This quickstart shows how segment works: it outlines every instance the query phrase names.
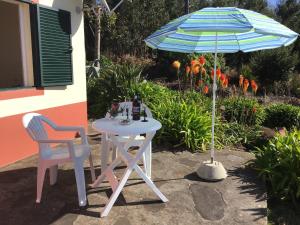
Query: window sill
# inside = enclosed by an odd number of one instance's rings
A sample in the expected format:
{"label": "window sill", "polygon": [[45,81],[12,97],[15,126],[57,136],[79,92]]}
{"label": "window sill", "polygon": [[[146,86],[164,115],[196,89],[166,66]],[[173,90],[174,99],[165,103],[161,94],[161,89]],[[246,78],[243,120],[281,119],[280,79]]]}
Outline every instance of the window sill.
{"label": "window sill", "polygon": [[29,87],[20,87],[20,88],[2,89],[0,89],[0,100],[4,100],[20,98],[45,95],[44,94],[44,90],[43,88]]}

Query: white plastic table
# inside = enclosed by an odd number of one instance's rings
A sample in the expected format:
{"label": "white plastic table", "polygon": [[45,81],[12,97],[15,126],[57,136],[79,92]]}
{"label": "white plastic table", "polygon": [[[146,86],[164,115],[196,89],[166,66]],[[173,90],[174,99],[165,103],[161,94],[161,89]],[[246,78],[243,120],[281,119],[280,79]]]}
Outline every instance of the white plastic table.
{"label": "white plastic table", "polygon": [[[161,127],[160,122],[152,118],[147,118],[148,122],[136,121],[128,125],[121,125],[119,119],[113,119],[103,118],[95,121],[93,124],[94,129],[102,133],[102,146],[103,150],[101,154],[101,165],[102,167],[101,174],[92,185],[92,187],[98,187],[106,177],[107,178],[112,188],[113,192],[108,202],[101,213],[101,217],[107,216],[112,207],[127,181],[133,170],[135,170],[138,174],[146,183],[158,196],[163,202],[167,202],[168,200],[160,191],[150,179],[137,164],[143,155],[155,134]],[[135,156],[133,156],[128,153],[128,149],[133,143],[136,136],[141,134],[146,134],[146,138],[144,139],[143,143],[139,148]],[[108,157],[108,135],[113,144],[117,146],[118,154],[117,158],[107,167]],[[114,169],[121,161],[126,163],[127,167],[120,181],[119,182],[113,171]],[[128,141],[120,143],[115,135],[124,136],[129,136]]]}

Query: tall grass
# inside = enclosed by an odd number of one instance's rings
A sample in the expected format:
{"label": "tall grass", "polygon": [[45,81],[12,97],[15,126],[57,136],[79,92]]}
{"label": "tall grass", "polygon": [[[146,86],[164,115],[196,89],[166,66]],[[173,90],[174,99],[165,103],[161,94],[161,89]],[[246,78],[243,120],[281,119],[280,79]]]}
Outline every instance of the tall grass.
{"label": "tall grass", "polygon": [[210,143],[211,135],[211,116],[208,108],[210,104],[210,100],[201,94],[194,92],[179,93],[157,84],[150,82],[145,82],[135,86],[133,92],[138,93],[142,96],[143,101],[148,105],[152,112],[154,117],[162,123],[162,127],[158,132],[155,139],[160,143],[165,143],[170,144],[175,147],[183,146],[186,147],[192,151],[205,151]]}

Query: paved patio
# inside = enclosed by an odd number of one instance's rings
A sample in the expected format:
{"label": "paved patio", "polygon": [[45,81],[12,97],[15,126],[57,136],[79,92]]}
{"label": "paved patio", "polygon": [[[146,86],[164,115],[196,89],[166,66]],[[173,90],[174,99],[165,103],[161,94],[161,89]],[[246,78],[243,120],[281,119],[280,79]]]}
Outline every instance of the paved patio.
{"label": "paved patio", "polygon": [[[228,178],[220,182],[204,182],[197,177],[194,172],[200,162],[209,158],[208,153],[202,154],[193,154],[185,152],[172,153],[167,149],[153,148],[153,179],[158,187],[169,199],[169,203],[161,203],[151,190],[133,173],[129,182],[113,207],[108,217],[104,218],[99,218],[99,212],[106,202],[111,192],[107,183],[97,189],[87,189],[89,205],[83,210],[78,207],[75,177],[70,164],[60,168],[57,185],[49,186],[49,179],[45,180],[41,204],[35,204],[36,186],[36,173],[37,155],[0,169],[0,224],[7,225],[19,225],[24,224],[28,225],[59,224],[79,224],[90,225],[94,224],[109,225],[136,225],[145,224],[175,225],[222,224],[226,225],[245,224],[267,224],[267,206],[265,188],[259,181],[253,171],[245,167],[245,162],[253,158],[248,152],[224,150],[216,153],[218,160],[222,161],[229,174]],[[95,134],[89,138],[92,145],[97,174],[100,174],[100,155],[99,136]],[[91,183],[90,174],[87,167],[86,176],[86,182]],[[124,167],[120,166],[116,174],[121,174]]]}

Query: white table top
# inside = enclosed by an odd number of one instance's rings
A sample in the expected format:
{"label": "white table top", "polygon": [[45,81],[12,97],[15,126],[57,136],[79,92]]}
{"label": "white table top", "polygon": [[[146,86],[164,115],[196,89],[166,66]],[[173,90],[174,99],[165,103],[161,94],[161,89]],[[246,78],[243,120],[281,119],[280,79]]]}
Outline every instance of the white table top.
{"label": "white table top", "polygon": [[154,132],[160,129],[162,124],[158,121],[152,118],[147,118],[148,122],[137,121],[133,121],[131,124],[127,125],[121,125],[120,123],[120,119],[117,118],[115,119],[102,118],[102,119],[95,120],[92,125],[94,129],[95,129],[100,132],[111,134],[115,134],[124,136],[131,135],[137,135],[145,133]]}

